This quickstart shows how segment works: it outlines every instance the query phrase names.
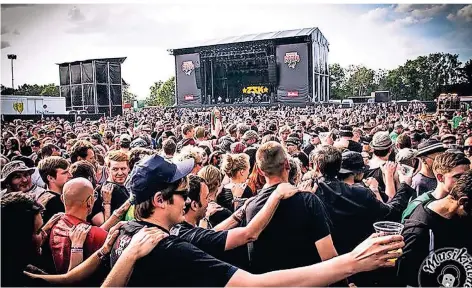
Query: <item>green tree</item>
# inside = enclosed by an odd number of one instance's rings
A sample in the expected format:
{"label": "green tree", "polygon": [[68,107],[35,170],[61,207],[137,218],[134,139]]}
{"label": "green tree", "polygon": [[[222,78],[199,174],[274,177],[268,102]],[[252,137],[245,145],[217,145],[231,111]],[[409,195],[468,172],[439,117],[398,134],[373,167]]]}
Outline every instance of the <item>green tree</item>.
{"label": "green tree", "polygon": [[3,86],[5,85],[0,85],[1,95],[14,95],[15,91],[14,89],[7,87]]}
{"label": "green tree", "polygon": [[19,95],[32,96],[38,96],[41,94],[43,87],[36,84],[32,85],[28,84],[22,84],[24,85],[20,85],[16,90],[15,94]]}
{"label": "green tree", "polygon": [[346,81],[346,76],[345,69],[338,64],[339,63],[334,63],[329,66],[330,76],[330,98],[335,99],[343,99],[346,95],[344,88]]}
{"label": "green tree", "polygon": [[145,104],[148,106],[158,106],[158,92],[160,88],[163,84],[163,81],[159,80],[158,82],[154,82],[154,83],[150,88],[150,94],[145,100]]}
{"label": "green tree", "polygon": [[360,65],[358,66],[350,65],[348,69],[349,78],[347,81],[347,88],[351,95],[352,96],[364,96],[368,94],[373,90],[374,84],[374,79],[375,71],[364,66]]}
{"label": "green tree", "polygon": [[159,89],[158,92],[158,105],[161,106],[172,106],[175,102],[175,77],[173,76],[166,81],[165,81]]}
{"label": "green tree", "polygon": [[60,96],[59,87],[54,84],[48,84],[42,86],[42,90],[40,94],[38,95],[43,96]]}
{"label": "green tree", "polygon": [[129,91],[129,89],[130,85],[123,85],[123,103],[129,103],[133,105],[134,101],[137,99],[137,95]]}

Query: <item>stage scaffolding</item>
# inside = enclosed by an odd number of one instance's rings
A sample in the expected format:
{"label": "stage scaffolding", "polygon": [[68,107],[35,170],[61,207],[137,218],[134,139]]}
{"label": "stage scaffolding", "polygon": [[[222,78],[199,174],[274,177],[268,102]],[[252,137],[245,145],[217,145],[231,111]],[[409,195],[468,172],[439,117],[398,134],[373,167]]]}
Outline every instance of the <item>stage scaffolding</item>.
{"label": "stage scaffolding", "polygon": [[[184,105],[213,104],[212,99],[223,99],[223,103],[227,103],[224,99],[238,99],[240,95],[249,91],[255,91],[261,94],[266,90],[269,102],[299,103],[314,102],[327,102],[329,98],[329,72],[328,63],[329,43],[316,27],[303,29],[254,34],[208,41],[195,47],[174,49],[168,51],[175,56],[176,66],[176,105]],[[253,97],[255,92],[249,92]]]}

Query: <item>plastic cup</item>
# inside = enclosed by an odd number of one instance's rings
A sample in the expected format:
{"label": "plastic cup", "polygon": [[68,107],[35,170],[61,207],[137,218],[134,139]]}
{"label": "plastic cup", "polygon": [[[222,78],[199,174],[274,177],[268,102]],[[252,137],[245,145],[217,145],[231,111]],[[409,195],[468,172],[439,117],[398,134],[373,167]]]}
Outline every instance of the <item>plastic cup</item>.
{"label": "plastic cup", "polygon": [[[374,228],[377,233],[380,233],[385,236],[390,235],[400,235],[404,227],[404,225],[403,224],[389,221],[381,221],[373,224]],[[401,249],[397,249],[399,250],[389,252],[389,253],[400,252],[403,250]],[[387,261],[394,262],[398,259],[396,258],[392,259],[390,259]]]}
{"label": "plastic cup", "polygon": [[381,221],[373,224],[374,228],[377,233],[381,233],[384,235],[400,235],[404,227],[404,225],[403,224],[389,221]]}

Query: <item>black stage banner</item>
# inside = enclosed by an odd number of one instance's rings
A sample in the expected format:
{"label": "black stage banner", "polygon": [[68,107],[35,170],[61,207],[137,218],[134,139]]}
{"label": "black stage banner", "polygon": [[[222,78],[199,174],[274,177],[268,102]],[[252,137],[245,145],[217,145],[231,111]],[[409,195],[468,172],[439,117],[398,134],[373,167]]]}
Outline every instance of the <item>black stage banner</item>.
{"label": "black stage banner", "polygon": [[301,43],[299,44],[278,45],[276,49],[276,59],[277,63],[279,80],[278,82],[277,97],[279,102],[292,103],[308,102],[309,94],[309,80],[308,75],[309,71],[308,47],[307,43]]}
{"label": "black stage banner", "polygon": [[201,104],[201,90],[197,88],[196,77],[195,73],[197,68],[200,68],[200,58],[198,53],[194,53],[192,54],[178,55],[175,57],[176,61],[176,74],[177,104],[181,106]]}

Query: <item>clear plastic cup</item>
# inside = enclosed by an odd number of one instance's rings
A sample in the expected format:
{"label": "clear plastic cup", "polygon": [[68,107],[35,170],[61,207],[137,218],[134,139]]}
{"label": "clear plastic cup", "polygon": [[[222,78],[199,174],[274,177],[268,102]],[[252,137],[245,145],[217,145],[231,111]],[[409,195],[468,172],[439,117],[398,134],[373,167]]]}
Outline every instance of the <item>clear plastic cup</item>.
{"label": "clear plastic cup", "polygon": [[[380,233],[385,236],[388,235],[399,235],[401,234],[404,227],[404,225],[403,224],[389,221],[381,221],[373,224],[376,233]],[[398,252],[402,252],[402,248],[398,249],[399,250],[388,252],[391,253]],[[392,259],[390,259],[387,261],[394,262],[398,259],[396,258]]]}
{"label": "clear plastic cup", "polygon": [[389,221],[380,221],[373,224],[374,228],[377,233],[381,233],[384,235],[400,235],[404,227],[404,225],[403,224]]}

